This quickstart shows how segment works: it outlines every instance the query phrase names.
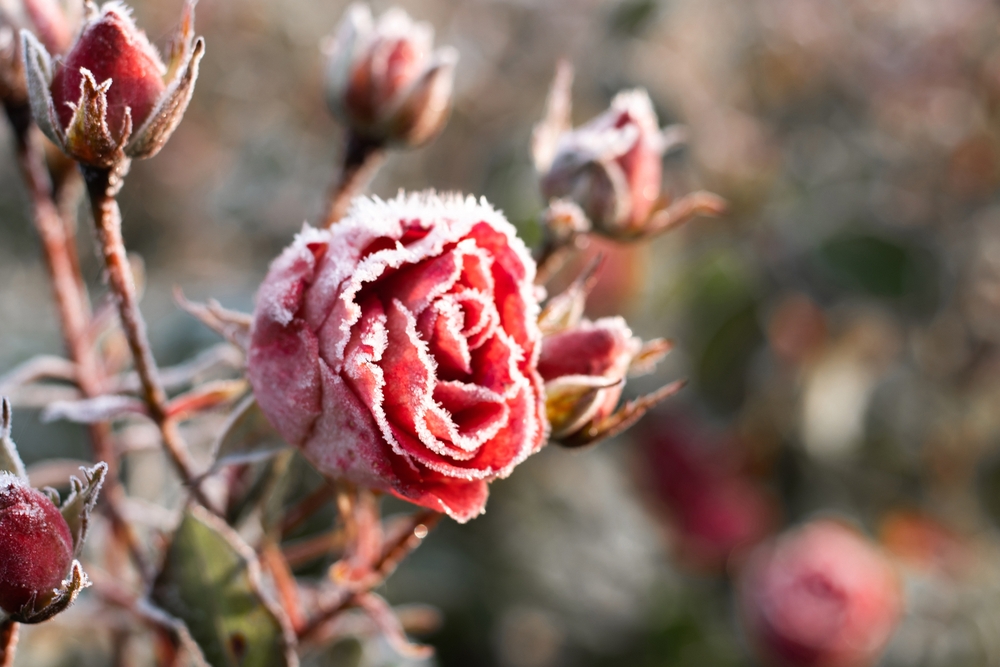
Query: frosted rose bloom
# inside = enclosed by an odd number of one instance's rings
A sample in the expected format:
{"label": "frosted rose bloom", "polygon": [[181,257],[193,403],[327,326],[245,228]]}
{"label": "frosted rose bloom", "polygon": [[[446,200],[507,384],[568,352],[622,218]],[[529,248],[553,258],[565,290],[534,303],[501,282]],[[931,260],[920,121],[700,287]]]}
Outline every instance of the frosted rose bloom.
{"label": "frosted rose bloom", "polygon": [[536,370],[541,338],[536,323],[540,311],[533,292],[534,264],[511,224],[488,204],[469,198],[422,193],[399,196],[391,201],[358,197],[346,217],[330,230],[304,229],[271,267],[257,297],[247,371],[260,406],[277,430],[324,474],[388,492],[464,522],[483,512],[490,480],[504,476],[546,441],[542,382]]}
{"label": "frosted rose bloom", "polygon": [[831,520],[819,520],[785,535],[772,544],[759,547],[751,557],[740,583],[742,620],[750,642],[767,664],[779,667],[866,667],[875,663],[895,628],[901,609],[899,582],[892,567],[876,548],[861,535],[844,524]]}

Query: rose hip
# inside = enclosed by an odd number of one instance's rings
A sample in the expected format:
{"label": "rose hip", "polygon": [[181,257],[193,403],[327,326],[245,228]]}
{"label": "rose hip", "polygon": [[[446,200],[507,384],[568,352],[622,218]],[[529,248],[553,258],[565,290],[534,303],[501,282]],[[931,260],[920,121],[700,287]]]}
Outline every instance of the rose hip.
{"label": "rose hip", "polygon": [[29,604],[36,610],[46,605],[69,572],[73,559],[73,543],[69,527],[59,510],[47,496],[23,483],[20,479],[9,473],[0,473],[0,608],[9,613],[16,613]]}

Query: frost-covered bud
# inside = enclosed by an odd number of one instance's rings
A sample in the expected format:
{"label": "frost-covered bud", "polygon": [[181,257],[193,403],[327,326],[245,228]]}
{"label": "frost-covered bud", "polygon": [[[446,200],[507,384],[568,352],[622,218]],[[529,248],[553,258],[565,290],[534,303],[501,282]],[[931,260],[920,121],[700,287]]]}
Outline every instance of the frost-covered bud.
{"label": "frost-covered bud", "polygon": [[179,122],[190,100],[204,48],[203,39],[193,37],[193,2],[186,3],[179,33],[172,46],[169,61],[165,64],[142,30],[137,28],[126,5],[116,2],[108,2],[99,10],[88,1],[87,14],[80,35],[62,60],[53,61],[45,47],[30,33],[22,30],[22,41],[33,114],[41,129],[71,157],[88,166],[108,168],[128,158],[150,157],[159,151]]}
{"label": "frost-covered bud", "polygon": [[74,558],[73,538],[66,520],[49,497],[27,485],[12,473],[2,472],[0,476],[0,609],[9,614],[29,613],[41,610],[55,598],[70,574]]}
{"label": "frost-covered bud", "polygon": [[662,174],[662,156],[672,141],[660,130],[655,112],[647,92],[642,89],[621,92],[613,99],[609,110],[575,130],[569,128],[571,70],[562,65],[550,96],[547,118],[536,127],[533,148],[536,169],[541,177],[541,188],[546,199],[568,198],[579,204],[597,231],[613,236],[631,235],[641,230],[652,214],[660,197]]}
{"label": "frost-covered bud", "polygon": [[740,585],[741,618],[750,644],[765,664],[777,667],[868,667],[876,662],[896,626],[901,610],[900,585],[894,569],[873,544],[850,527],[834,520],[818,520],[781,537],[774,543],[759,547],[752,555],[742,575]]}
{"label": "frost-covered bud", "polygon": [[648,372],[669,349],[669,344],[659,339],[646,344],[639,338],[634,336],[622,317],[610,317],[592,321],[584,320],[565,330],[545,337],[537,368],[545,383],[547,415],[552,428],[551,439],[558,442],[571,440],[573,444],[588,444],[597,438],[584,434],[581,442],[572,441],[572,437],[592,429],[598,434],[602,423],[613,415],[622,393],[626,376]]}
{"label": "frost-covered bud", "polygon": [[415,22],[400,8],[391,8],[375,22],[367,5],[355,4],[350,6],[336,32],[324,45],[327,61],[325,88],[327,103],[333,115],[357,135],[374,144],[413,147],[426,143],[441,131],[450,111],[457,52],[448,46],[433,50],[433,28],[426,22]]}

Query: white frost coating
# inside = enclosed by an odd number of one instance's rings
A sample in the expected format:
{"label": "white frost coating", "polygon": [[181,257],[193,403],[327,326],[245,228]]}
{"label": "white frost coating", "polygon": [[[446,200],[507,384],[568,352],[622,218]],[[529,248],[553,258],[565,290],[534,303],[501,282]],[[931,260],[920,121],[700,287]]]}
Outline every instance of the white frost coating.
{"label": "white frost coating", "polygon": [[[642,138],[651,143],[652,149],[662,153],[667,146],[667,140],[660,129],[652,103],[646,90],[638,88],[631,90],[619,92],[612,101],[608,110],[576,129],[562,133],[558,138],[554,161],[560,163],[563,168],[582,165],[590,162],[613,160],[625,154]],[[623,112],[634,122],[617,129],[615,125]]]}

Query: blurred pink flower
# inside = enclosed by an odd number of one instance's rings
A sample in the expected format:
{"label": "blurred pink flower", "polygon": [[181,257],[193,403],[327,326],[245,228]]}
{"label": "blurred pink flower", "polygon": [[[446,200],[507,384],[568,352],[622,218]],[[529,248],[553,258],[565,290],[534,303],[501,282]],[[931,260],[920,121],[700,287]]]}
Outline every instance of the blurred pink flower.
{"label": "blurred pink flower", "polygon": [[644,474],[659,504],[666,510],[677,541],[682,560],[693,569],[722,572],[733,554],[753,546],[769,533],[776,521],[775,504],[758,483],[740,469],[737,454],[730,441],[718,438],[713,442],[705,427],[700,427],[690,419],[676,416],[657,415],[647,421],[637,434],[642,446]]}
{"label": "blurred pink flower", "polygon": [[386,491],[464,522],[484,511],[489,481],[505,475],[544,443],[547,429],[541,379],[535,370],[541,343],[537,322],[539,310],[533,285],[535,266],[511,224],[488,204],[469,198],[422,193],[399,196],[391,201],[357,198],[346,218],[329,230],[306,228],[272,265],[258,295],[247,370],[260,406],[280,433],[327,475]]}
{"label": "blurred pink flower", "polygon": [[441,131],[449,114],[457,52],[448,46],[433,51],[433,29],[426,22],[415,22],[400,8],[391,8],[375,22],[368,5],[354,4],[349,7],[335,35],[326,42],[324,49],[327,53],[326,96],[331,113],[355,133],[374,143],[413,147],[427,142]]}
{"label": "blurred pink flower", "polygon": [[750,643],[766,664],[785,667],[864,667],[875,663],[895,628],[901,612],[900,583],[893,568],[874,545],[858,532],[835,520],[817,520],[782,536],[773,543],[761,546],[751,555],[740,581],[740,602],[741,618]]}

